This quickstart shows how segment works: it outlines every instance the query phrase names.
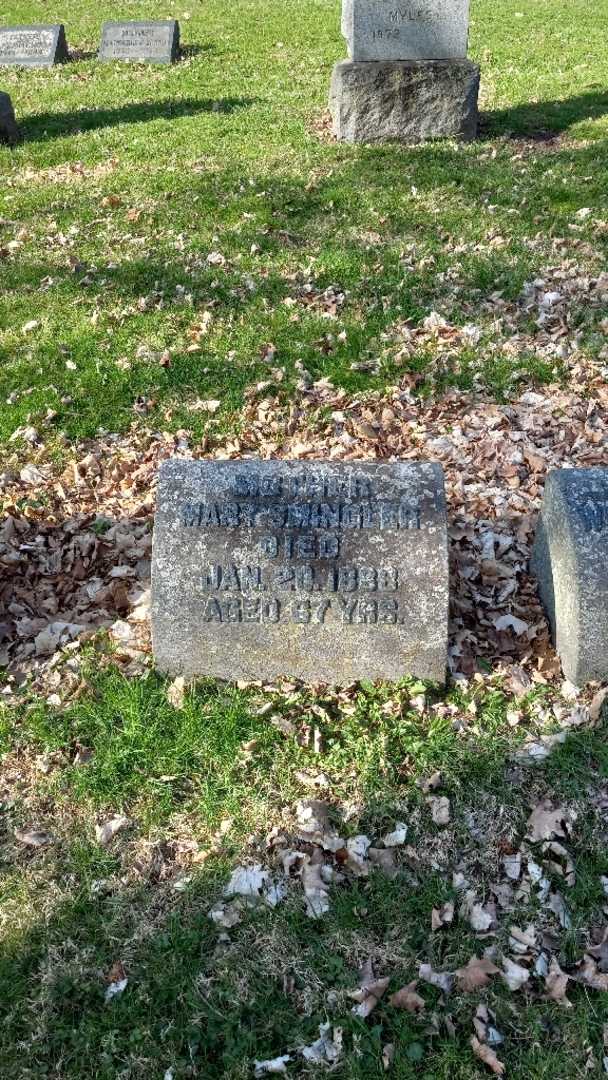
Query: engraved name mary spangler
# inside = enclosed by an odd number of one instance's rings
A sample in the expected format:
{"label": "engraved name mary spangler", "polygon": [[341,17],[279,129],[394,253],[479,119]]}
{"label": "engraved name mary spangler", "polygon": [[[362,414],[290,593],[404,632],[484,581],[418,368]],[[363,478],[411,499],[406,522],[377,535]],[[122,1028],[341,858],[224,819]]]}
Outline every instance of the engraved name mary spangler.
{"label": "engraved name mary spangler", "polygon": [[379,496],[371,477],[351,472],[345,475],[289,472],[268,475],[251,472],[237,477],[222,500],[212,494],[183,504],[180,524],[188,531],[213,534],[217,529],[235,532],[234,547],[241,547],[239,534],[247,529],[246,561],[233,559],[202,565],[199,583],[203,621],[221,623],[250,622],[275,623],[283,621],[314,626],[336,621],[344,625],[388,626],[406,621],[407,604],[399,593],[404,584],[397,566],[343,559],[345,540],[354,535],[421,530],[421,498],[391,493]]}
{"label": "engraved name mary spangler", "polygon": [[188,676],[207,675],[230,679],[292,676],[315,682],[345,683],[362,678],[401,678],[404,673],[442,681],[446,671],[449,574],[445,494],[442,469],[434,463],[391,462],[189,461],[173,458],[160,468],[152,563],[152,623],[154,655],[161,671]]}

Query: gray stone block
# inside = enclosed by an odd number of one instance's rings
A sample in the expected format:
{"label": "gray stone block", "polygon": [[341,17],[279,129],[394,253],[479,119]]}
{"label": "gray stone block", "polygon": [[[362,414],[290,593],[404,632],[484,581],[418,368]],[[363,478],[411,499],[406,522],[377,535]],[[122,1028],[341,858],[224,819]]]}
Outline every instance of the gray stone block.
{"label": "gray stone block", "polygon": [[408,674],[443,682],[447,667],[448,567],[446,506],[441,466],[428,463],[331,463],[245,460],[230,462],[172,460],[161,466],[153,547],[152,620],[154,654],[160,671],[187,677],[206,675],[228,679],[273,679],[283,674],[313,682],[345,684],[357,679],[398,679]]}
{"label": "gray stone block", "polygon": [[99,56],[99,61],[110,61],[114,60],[171,64],[178,58],[180,41],[179,23],[174,19],[164,21],[133,21],[107,22],[103,24]]}
{"label": "gray stone block", "polygon": [[339,140],[354,143],[397,141],[415,143],[434,138],[450,137],[468,141],[476,138],[478,121],[479,67],[467,60],[455,61],[420,61],[366,62],[344,61],[334,66],[330,95],[330,105],[335,135]]}
{"label": "gray stone block", "polygon": [[69,59],[64,24],[52,24],[50,25],[29,25],[0,27],[0,66],[19,66],[32,67],[51,66]]}
{"label": "gray stone block", "polygon": [[449,59],[465,59],[467,55],[469,24],[469,0],[343,0],[342,19],[342,32],[347,41],[350,58],[355,61]]}
{"label": "gray stone block", "polygon": [[557,469],[548,475],[531,565],[538,579],[540,593],[551,627],[554,640],[566,677],[580,687],[590,680],[608,679],[608,468]]}
{"label": "gray stone block", "polygon": [[0,142],[13,144],[19,141],[20,135],[18,126],[16,122],[15,115],[10,96],[6,93],[0,91]]}

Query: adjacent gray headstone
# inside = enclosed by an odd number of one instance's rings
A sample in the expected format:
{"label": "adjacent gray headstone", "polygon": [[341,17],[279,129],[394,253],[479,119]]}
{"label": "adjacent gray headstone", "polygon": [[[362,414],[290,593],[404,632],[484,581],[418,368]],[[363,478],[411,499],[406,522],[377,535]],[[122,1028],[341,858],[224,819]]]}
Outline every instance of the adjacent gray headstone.
{"label": "adjacent gray headstone", "polygon": [[69,59],[64,25],[60,24],[52,25],[30,25],[7,27],[0,27],[0,66],[14,65],[25,66],[49,66]]}
{"label": "adjacent gray headstone", "polygon": [[179,24],[175,19],[166,21],[139,21],[107,22],[103,25],[99,57],[103,61],[119,60],[169,64],[175,61],[179,54]]}
{"label": "adjacent gray headstone", "polygon": [[0,142],[8,143],[12,145],[18,141],[20,137],[18,126],[16,122],[15,115],[10,96],[6,93],[0,91]]}
{"label": "adjacent gray headstone", "polygon": [[351,61],[465,59],[467,55],[469,24],[469,0],[343,0],[342,32],[347,41]]}
{"label": "adjacent gray headstone", "polygon": [[152,612],[154,654],[160,671],[187,677],[206,675],[228,679],[272,679],[283,674],[313,682],[346,684],[357,679],[398,679],[407,674],[444,681],[447,663],[448,577],[447,527],[443,475],[440,465],[403,463],[335,463],[244,460],[232,462],[171,460],[160,468],[153,551]]}
{"label": "adjacent gray headstone", "polygon": [[369,143],[393,140],[414,143],[433,138],[448,137],[469,141],[477,136],[480,69],[469,60],[411,62],[396,61],[372,62],[343,61],[334,67],[329,102],[335,136],[341,141]]}
{"label": "adjacent gray headstone", "polygon": [[550,473],[547,480],[532,562],[533,572],[538,576],[540,594],[550,622],[555,643],[566,677],[580,687],[590,680],[608,679],[608,468],[557,469]]}

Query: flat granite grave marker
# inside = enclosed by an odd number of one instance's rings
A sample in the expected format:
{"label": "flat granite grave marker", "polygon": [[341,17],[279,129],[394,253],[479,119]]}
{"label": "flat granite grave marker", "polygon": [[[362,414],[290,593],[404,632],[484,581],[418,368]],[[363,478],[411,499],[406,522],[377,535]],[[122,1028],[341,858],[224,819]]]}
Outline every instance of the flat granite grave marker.
{"label": "flat granite grave marker", "polygon": [[347,41],[350,59],[356,61],[466,59],[469,27],[469,0],[381,0],[343,0],[342,32]]}
{"label": "flat granite grave marker", "polygon": [[7,27],[0,27],[0,66],[18,65],[23,66],[50,66],[68,60],[68,51],[65,30],[63,24],[30,25]]}
{"label": "flat granite grave marker", "polygon": [[449,582],[446,509],[442,468],[432,463],[335,463],[244,460],[231,462],[171,460],[161,466],[153,547],[152,616],[154,654],[160,671],[187,677],[206,675],[229,679],[272,679],[283,674],[313,682],[345,684],[357,679],[398,679],[408,674],[443,682],[446,673]]}
{"label": "flat granite grave marker", "polygon": [[180,39],[179,23],[175,20],[165,21],[140,21],[106,22],[103,26],[98,60],[105,61],[115,60],[171,64],[178,58]]}
{"label": "flat granite grave marker", "polygon": [[608,468],[557,469],[548,475],[532,560],[532,569],[539,579],[539,591],[550,622],[554,640],[566,677],[578,687],[589,681],[608,679]]}
{"label": "flat granite grave marker", "polygon": [[0,141],[12,145],[19,141],[20,134],[10,96],[6,93],[0,91]]}

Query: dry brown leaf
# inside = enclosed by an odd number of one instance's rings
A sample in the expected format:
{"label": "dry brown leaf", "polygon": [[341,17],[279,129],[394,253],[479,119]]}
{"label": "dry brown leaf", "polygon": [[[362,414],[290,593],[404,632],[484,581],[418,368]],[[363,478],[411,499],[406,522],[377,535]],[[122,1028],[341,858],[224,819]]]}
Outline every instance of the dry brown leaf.
{"label": "dry brown leaf", "polygon": [[472,1036],[470,1042],[473,1052],[485,1065],[489,1067],[494,1074],[501,1076],[505,1073],[505,1068],[504,1064],[500,1062],[495,1052],[488,1045],[482,1044],[476,1036]]}
{"label": "dry brown leaf", "polygon": [[608,973],[605,974],[600,972],[597,962],[591,956],[586,955],[583,960],[571,974],[570,976],[573,980],[598,991],[608,991]]}
{"label": "dry brown leaf", "polygon": [[385,1071],[388,1071],[391,1067],[393,1063],[395,1055],[395,1045],[392,1043],[388,1043],[383,1047],[382,1056],[382,1064]]}
{"label": "dry brown leaf", "polygon": [[572,1007],[572,1003],[567,999],[566,994],[569,980],[569,976],[563,972],[556,958],[552,957],[548,973],[545,979],[545,983],[546,997],[569,1008]]}
{"label": "dry brown leaf", "polygon": [[167,700],[172,707],[178,711],[183,709],[186,683],[184,677],[178,675],[168,687],[166,692]]}
{"label": "dry brown leaf", "polygon": [[489,959],[484,957],[480,958],[474,956],[469,961],[466,966],[456,970],[455,974],[457,979],[458,988],[464,992],[473,992],[488,985],[490,981],[490,977],[500,973],[500,969]]}
{"label": "dry brown leaf", "polygon": [[418,984],[418,980],[414,980],[392,995],[389,1000],[389,1005],[399,1009],[403,1009],[411,1013],[418,1013],[424,1011],[425,1007],[425,1001],[416,991]]}
{"label": "dry brown leaf", "polygon": [[368,961],[362,973],[360,986],[357,990],[350,992],[349,996],[358,1003],[352,1009],[353,1014],[363,1019],[369,1016],[385,993],[390,981],[388,977],[378,979],[374,978],[371,962]]}
{"label": "dry brown leaf", "polygon": [[37,829],[25,830],[15,829],[15,835],[16,839],[25,846],[35,848],[42,848],[51,845],[55,843],[55,839],[53,835],[47,831]]}
{"label": "dry brown leaf", "polygon": [[433,908],[431,920],[432,930],[436,931],[444,927],[450,926],[453,922],[455,910],[454,902],[448,901],[439,908]]}
{"label": "dry brown leaf", "polygon": [[551,854],[556,856],[558,861],[552,860],[547,860],[546,865],[550,870],[564,878],[565,884],[569,887],[573,887],[576,881],[576,873],[573,861],[568,851],[563,845],[556,841],[548,841],[542,844],[542,852],[546,855]]}
{"label": "dry brown leaf", "polygon": [[527,822],[527,836],[531,841],[536,842],[558,838],[566,838],[568,834],[566,830],[569,819],[569,812],[562,807],[554,808],[550,800],[544,800],[535,808]]}

